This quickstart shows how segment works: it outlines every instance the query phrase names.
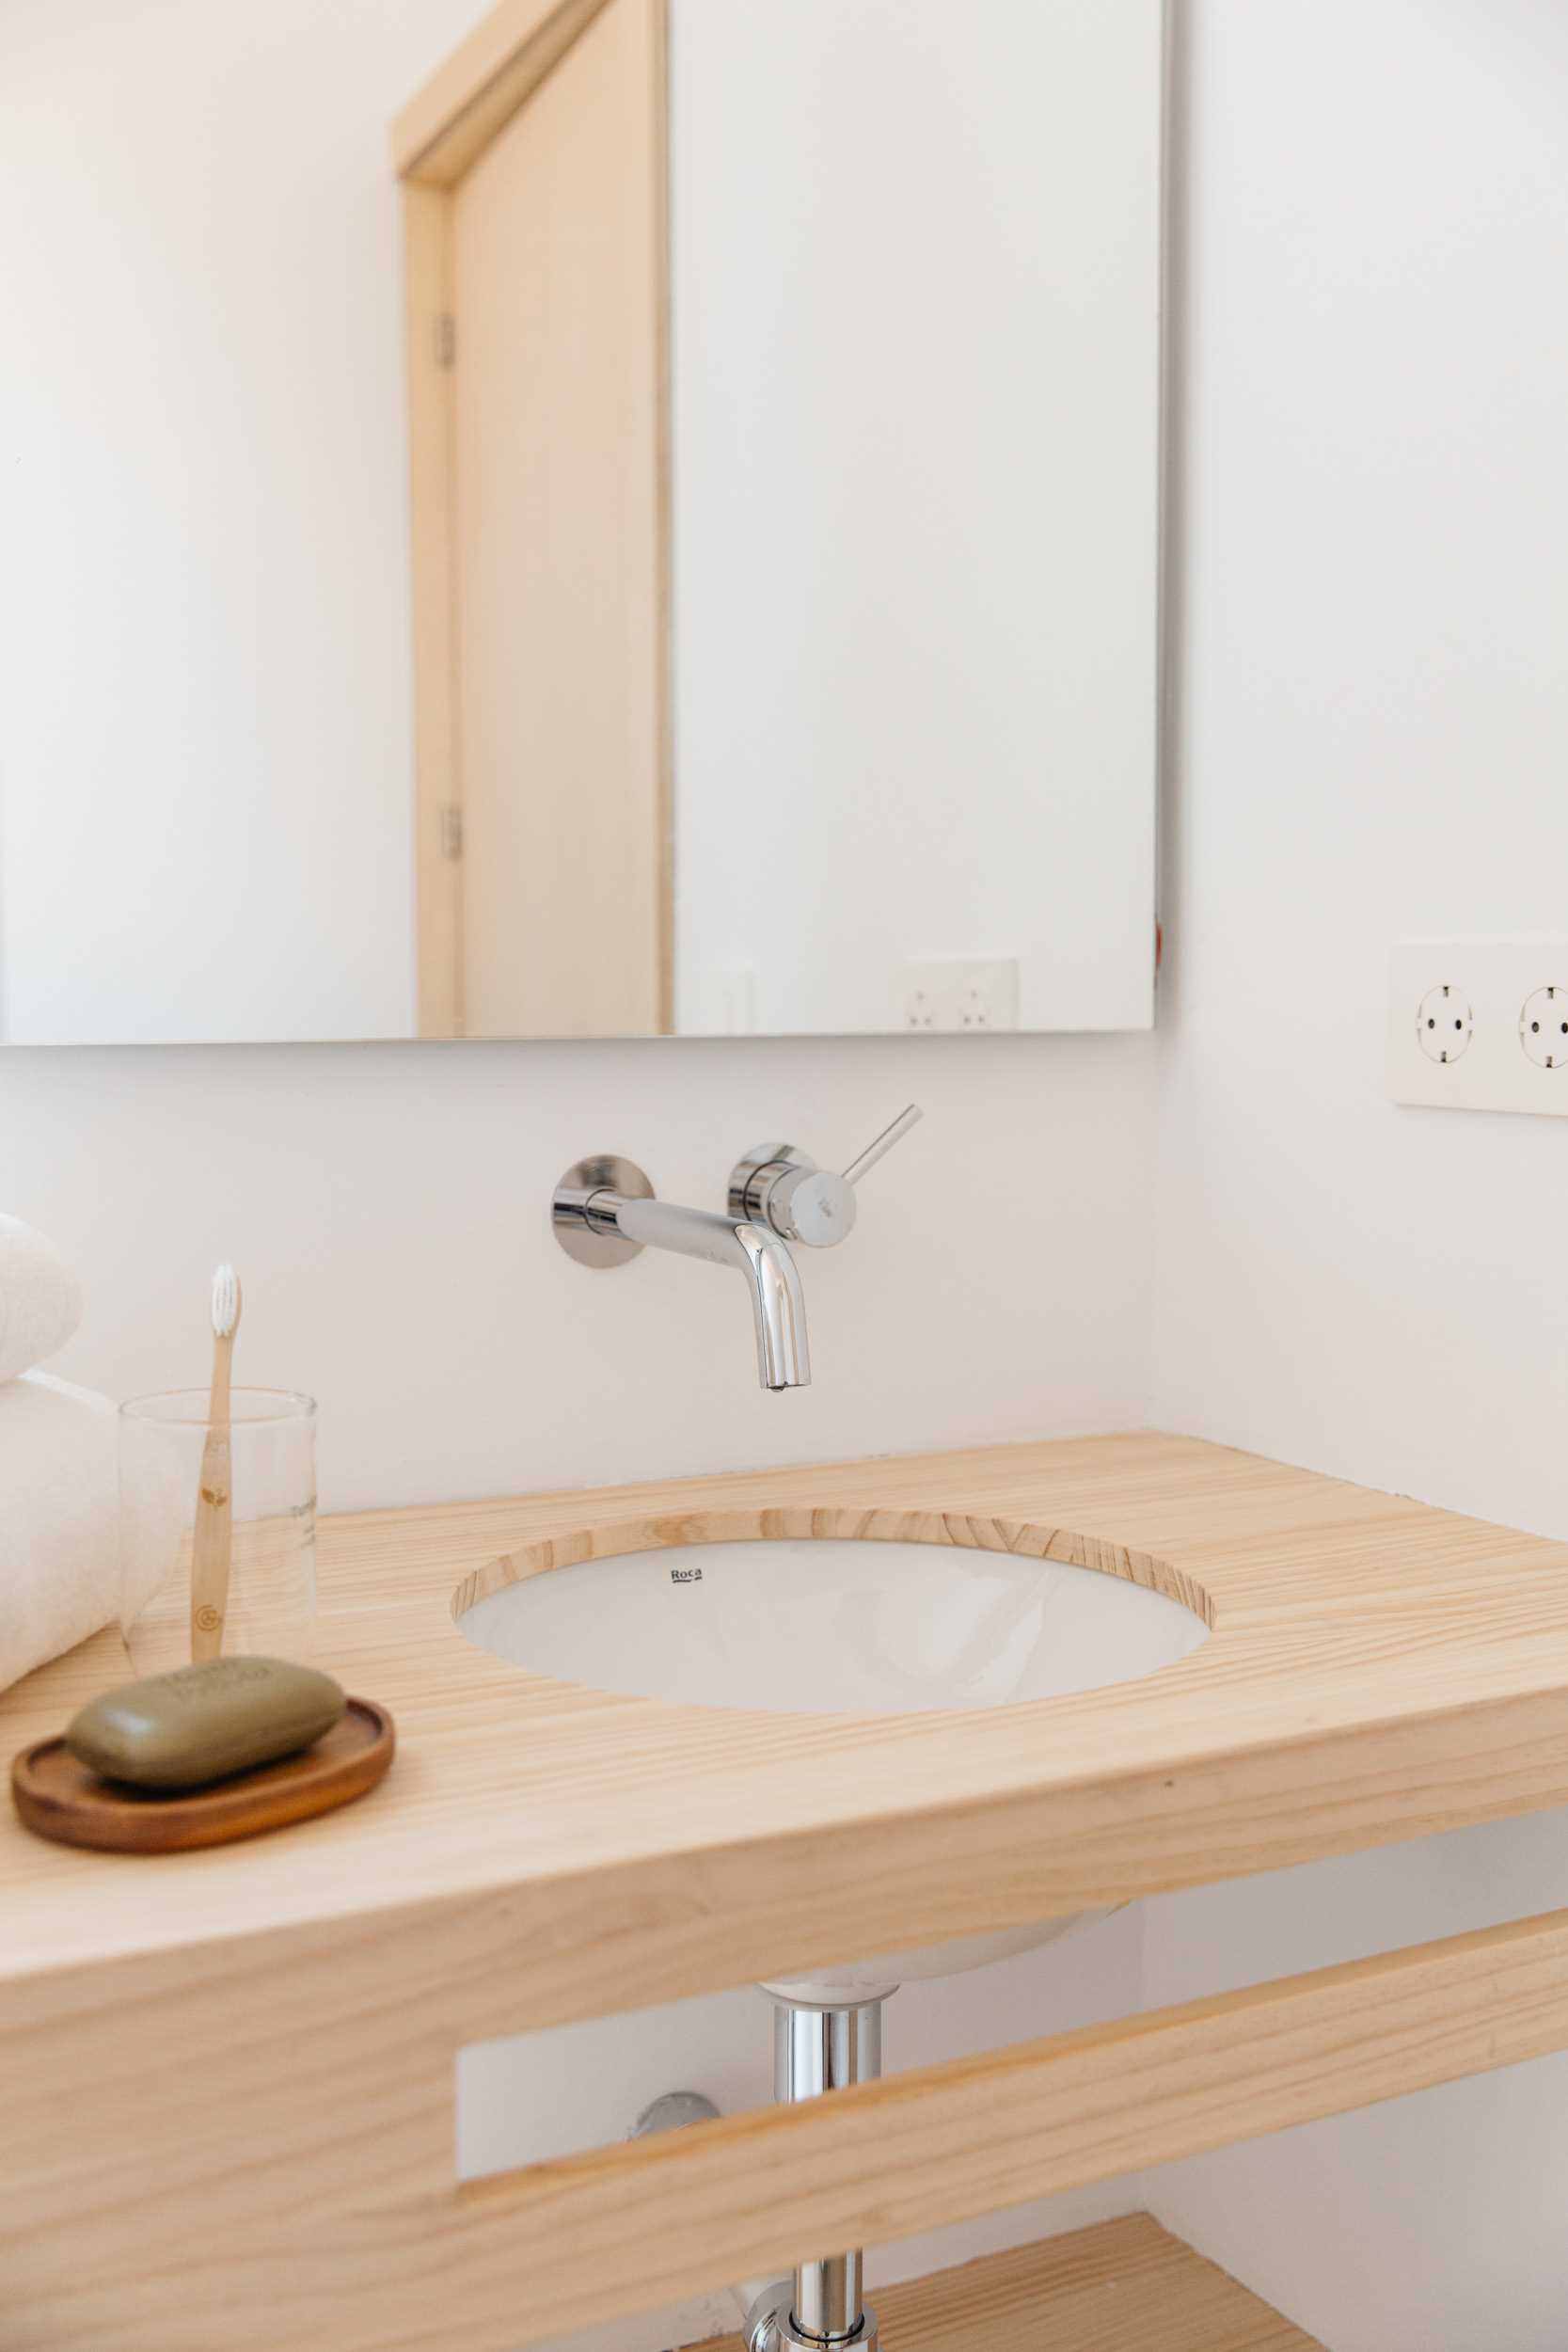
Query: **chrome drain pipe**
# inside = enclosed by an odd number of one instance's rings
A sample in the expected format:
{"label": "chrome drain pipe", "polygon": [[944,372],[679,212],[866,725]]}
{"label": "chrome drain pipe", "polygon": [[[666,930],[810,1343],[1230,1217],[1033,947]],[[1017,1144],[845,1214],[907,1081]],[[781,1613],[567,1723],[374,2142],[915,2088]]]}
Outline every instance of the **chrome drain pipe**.
{"label": "chrome drain pipe", "polygon": [[[758,2290],[751,2285],[734,2290],[746,2311],[744,2339],[750,2352],[879,2352],[879,2328],[874,2309],[864,2301],[861,2249],[802,2262],[792,2278]],[[815,2007],[774,1996],[774,2090],[777,2102],[791,2104],[879,2078],[883,1994],[856,2006]],[[631,2137],[643,2137],[711,2118],[718,2112],[702,2093],[674,2092],[655,2101],[638,2119]]]}
{"label": "chrome drain pipe", "polygon": [[[752,2307],[745,2331],[751,2352],[877,2352],[879,2334],[876,2313],[863,2298],[862,2251],[858,2249],[802,2263],[792,2279],[764,2291]],[[792,2001],[775,2000],[775,2096],[780,2103],[793,2103],[878,2078],[881,2065],[881,1997],[853,2007],[817,2008]]]}
{"label": "chrome drain pipe", "polygon": [[[816,2010],[780,2003],[775,2006],[775,2099],[789,2104],[879,2077],[881,2064],[881,2002],[876,2001],[853,2008]],[[815,2344],[829,2346],[865,2341],[862,2251],[857,2249],[800,2265],[795,2272],[789,2316],[800,2334]]]}

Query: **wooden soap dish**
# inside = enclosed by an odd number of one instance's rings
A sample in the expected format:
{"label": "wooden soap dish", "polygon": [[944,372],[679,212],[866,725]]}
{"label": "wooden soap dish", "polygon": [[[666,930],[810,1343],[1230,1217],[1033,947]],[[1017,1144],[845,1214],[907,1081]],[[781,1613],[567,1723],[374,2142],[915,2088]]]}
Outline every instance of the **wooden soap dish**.
{"label": "wooden soap dish", "polygon": [[389,1711],[373,1702],[350,1698],[341,1719],[309,1750],[187,1793],[143,1790],[103,1779],[71,1754],[57,1735],[21,1751],[12,1763],[11,1783],[16,1809],[26,1827],[44,1838],[81,1847],[126,1852],[166,1852],[216,1845],[261,1835],[348,1804],[379,1784],[392,1763],[396,1734]]}

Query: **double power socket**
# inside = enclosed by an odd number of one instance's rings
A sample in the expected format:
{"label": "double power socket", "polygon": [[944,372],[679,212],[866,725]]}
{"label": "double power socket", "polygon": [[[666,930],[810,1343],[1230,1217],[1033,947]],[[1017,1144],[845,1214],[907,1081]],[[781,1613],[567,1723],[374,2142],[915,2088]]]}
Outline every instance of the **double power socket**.
{"label": "double power socket", "polygon": [[903,1025],[911,1030],[977,1034],[992,1030],[1016,1028],[1018,1021],[1019,970],[1018,959],[946,959],[909,964],[904,968]]}
{"label": "double power socket", "polygon": [[1401,941],[1393,951],[1387,1043],[1389,1090],[1395,1102],[1425,1105],[1568,1116],[1568,938],[1481,939],[1454,941]]}

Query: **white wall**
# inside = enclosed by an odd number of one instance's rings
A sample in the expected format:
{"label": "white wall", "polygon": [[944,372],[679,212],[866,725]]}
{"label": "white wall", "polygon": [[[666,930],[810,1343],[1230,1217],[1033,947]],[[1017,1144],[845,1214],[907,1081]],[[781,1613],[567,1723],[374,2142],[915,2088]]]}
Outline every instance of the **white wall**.
{"label": "white wall", "polygon": [[[1148,1303],[1151,1041],[992,1039],[703,1044],[12,1050],[0,1058],[0,1204],[51,1232],[85,1276],[90,1313],[55,1369],[119,1395],[202,1377],[212,1264],[230,1257],[245,1283],[240,1377],[308,1388],[322,1400],[323,1501],[326,1508],[581,1484],[1134,1424],[1139,1411]],[[583,1270],[558,1249],[547,1219],[550,1192],[568,1164],[588,1151],[619,1150],[641,1162],[662,1197],[719,1208],[731,1163],[758,1136],[782,1135],[840,1165],[913,1095],[927,1120],[864,1184],[856,1233],[804,1264],[816,1383],[780,1395],[759,1390],[745,1286],[721,1270],[652,1251],[614,1272]],[[1013,1216],[1019,1167],[1031,1168],[1032,1214]]]}
{"label": "white wall", "polygon": [[[1163,1004],[1155,1419],[1553,1534],[1568,1534],[1567,1338],[1559,1244],[1568,1195],[1568,1125],[1393,1108],[1381,1073],[1388,947],[1400,930],[1562,930],[1568,871],[1568,15],[1554,0],[1196,0],[1191,44],[1180,381],[1174,843],[1165,910],[1171,986]],[[1560,2190],[1568,2173],[1568,2064],[1558,2058],[1156,2175],[1155,2206],[1338,2352],[1561,2352],[1568,2291]],[[1559,1815],[1162,1904],[1149,1915],[1149,1994],[1159,1999],[1568,1902],[1568,1832]]]}
{"label": "white wall", "polygon": [[397,107],[481,10],[477,0],[270,0],[263,9],[196,0],[8,0],[0,41],[0,154],[7,196],[6,366],[0,373],[0,444],[8,453],[0,594],[7,685],[0,706],[0,946],[5,967],[4,1033],[20,1040],[404,1036],[413,1028],[411,795],[401,220],[387,134]]}
{"label": "white wall", "polygon": [[1158,554],[1162,44],[1160,0],[985,0],[955,41],[950,11],[898,0],[675,0],[672,30],[677,980],[681,1029],[734,1031],[737,973],[750,975],[750,1025],[766,1034],[901,1028],[915,964],[957,957],[1015,962],[1021,1027],[1143,1027],[1152,1019]]}

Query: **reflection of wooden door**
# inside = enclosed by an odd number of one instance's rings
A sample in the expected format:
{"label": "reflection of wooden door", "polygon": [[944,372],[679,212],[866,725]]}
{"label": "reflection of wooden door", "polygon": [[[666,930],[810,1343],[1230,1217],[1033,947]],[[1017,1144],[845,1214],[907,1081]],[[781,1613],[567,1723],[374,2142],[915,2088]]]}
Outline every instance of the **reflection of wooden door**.
{"label": "reflection of wooden door", "polygon": [[664,199],[662,13],[657,0],[607,0],[456,177],[444,205],[447,376],[444,562],[450,568],[450,785],[462,822],[446,821],[431,853],[457,852],[454,873],[420,881],[454,890],[460,1019],[447,1022],[469,1036],[588,1036],[657,1032],[670,1027],[669,925],[664,797]]}

